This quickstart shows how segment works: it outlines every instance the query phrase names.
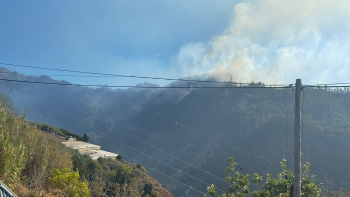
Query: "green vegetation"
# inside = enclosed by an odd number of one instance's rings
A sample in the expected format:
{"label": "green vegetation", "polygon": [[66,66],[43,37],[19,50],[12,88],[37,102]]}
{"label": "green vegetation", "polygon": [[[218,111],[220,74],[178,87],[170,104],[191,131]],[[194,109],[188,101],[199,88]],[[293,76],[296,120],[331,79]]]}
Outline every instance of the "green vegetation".
{"label": "green vegetation", "polygon": [[122,155],[119,154],[116,158],[118,161],[122,161],[123,159]]}
{"label": "green vegetation", "polygon": [[53,169],[52,172],[52,178],[50,178],[60,190],[60,195],[74,197],[89,197],[90,192],[88,188],[88,184],[86,180],[82,181],[79,180],[80,177],[78,172],[71,172],[70,168],[66,168],[61,171],[57,169]]}
{"label": "green vegetation", "polygon": [[[156,169],[168,175],[176,175],[174,171],[163,165],[143,156],[113,140],[115,138],[155,158],[159,158],[193,176],[206,182],[214,184],[216,188],[226,188],[226,182],[216,180],[197,169],[192,168],[180,161],[165,155],[123,133],[122,130],[164,151],[220,177],[226,176],[222,170],[226,167],[225,160],[232,155],[246,174],[270,175],[276,178],[281,171],[265,159],[275,163],[287,159],[287,165],[291,168],[293,164],[289,159],[293,154],[294,92],[290,89],[179,89],[137,89],[133,88],[112,90],[107,88],[93,88],[66,86],[52,86],[37,84],[23,84],[1,81],[0,90],[12,96],[17,107],[29,100],[28,104],[21,106],[38,111],[29,111],[27,118],[32,121],[40,120],[40,116],[47,118],[47,123],[54,125],[58,121],[73,131],[82,131],[88,134],[90,143],[97,142],[116,149],[126,155],[133,155],[139,162]],[[324,183],[323,188],[330,191],[339,190],[334,185],[350,191],[350,174],[349,168],[350,158],[346,150],[350,150],[350,94],[349,89],[332,89],[328,88],[316,89],[305,88],[303,100],[302,142],[303,160],[312,163],[311,173],[317,175],[317,184]],[[169,188],[174,195],[181,196],[187,188],[150,170],[151,175]],[[14,72],[5,76],[11,79],[16,79],[32,81],[59,82],[44,76],[26,76]],[[191,186],[204,191],[207,186],[186,176],[178,176],[178,180],[185,183],[191,183]],[[175,82],[170,85],[188,86],[199,86],[194,83]],[[207,86],[222,86],[210,84],[200,84]],[[264,86],[257,83],[250,86]],[[257,158],[244,151],[253,153]],[[2,72],[10,72],[4,68]],[[102,169],[108,169],[106,165]],[[56,109],[64,113],[59,113]]]}
{"label": "green vegetation", "polygon": [[139,196],[153,193],[152,192],[152,186],[151,179],[144,173],[146,172],[145,168],[140,165],[136,165],[130,164],[121,160],[117,160],[109,158],[100,158],[96,161],[92,160],[91,158],[86,155],[82,155],[75,151],[74,150],[73,161],[73,169],[79,172],[80,176],[85,178],[88,180],[91,193],[92,196]]}
{"label": "green vegetation", "polygon": [[0,138],[0,179],[12,189],[16,193],[20,196],[28,196],[32,195],[36,196],[44,192],[45,193],[50,192],[46,188],[52,183],[49,179],[52,175],[51,171],[55,169],[60,170],[66,168],[71,169],[72,165],[70,155],[70,150],[62,145],[60,142],[55,139],[44,137],[41,132],[37,129],[36,125],[29,122],[24,119],[24,115],[20,116],[5,109],[0,106],[0,119],[1,123]]}
{"label": "green vegetation", "polygon": [[[160,184],[147,175],[145,168],[140,165],[130,164],[122,160],[108,159],[99,158],[97,162],[86,155],[81,155],[78,151],[67,148],[58,140],[54,136],[50,137],[44,136],[41,130],[51,133],[67,136],[77,136],[69,132],[46,124],[38,125],[25,120],[25,114],[19,115],[5,108],[0,103],[0,180],[4,182],[7,186],[19,196],[27,197],[40,196],[88,197],[87,196],[97,197],[112,196],[142,196],[145,192],[157,195],[160,190],[164,192],[160,186],[153,191],[147,187],[147,191],[144,191],[145,185],[152,185],[152,183]],[[88,136],[84,135],[85,140],[88,140]]]}
{"label": "green vegetation", "polygon": [[80,136],[63,129],[51,126],[51,125],[44,123],[40,125],[38,125],[38,128],[42,131],[49,133],[53,133],[58,136],[65,137],[65,138],[74,137],[78,140],[81,141],[88,142],[89,138],[90,137],[86,134],[85,133],[83,137],[80,137]]}
{"label": "green vegetation", "polygon": [[[267,174],[265,183],[261,186],[262,181],[263,183],[263,177],[255,173],[252,179],[250,174],[243,175],[238,171],[235,170],[235,165],[238,164],[234,162],[234,158],[231,157],[227,159],[231,165],[224,170],[227,175],[228,176],[224,179],[229,182],[229,186],[225,193],[218,195],[214,185],[208,186],[207,189],[209,196],[228,197],[243,197],[251,194],[255,197],[294,197],[294,190],[293,186],[294,178],[293,172],[288,169],[286,164],[287,162],[285,159],[281,164],[283,171],[278,174],[277,178],[273,178],[270,174]],[[350,196],[350,193],[346,193],[341,191],[335,192],[321,191],[322,184],[318,185],[314,183],[317,176],[308,176],[310,164],[306,163],[302,168],[301,179],[302,197],[332,196],[337,196],[341,197]],[[255,191],[251,192],[250,187],[252,182],[259,185],[262,189]]]}

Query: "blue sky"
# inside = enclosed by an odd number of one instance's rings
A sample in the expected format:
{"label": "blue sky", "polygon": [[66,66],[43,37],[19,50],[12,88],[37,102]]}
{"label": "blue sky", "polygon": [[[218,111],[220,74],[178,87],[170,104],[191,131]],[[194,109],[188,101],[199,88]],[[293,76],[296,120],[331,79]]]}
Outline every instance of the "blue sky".
{"label": "blue sky", "polygon": [[[166,0],[132,1],[110,0],[100,1],[10,1],[0,0],[0,42],[30,55],[30,57],[0,44],[0,62],[57,68],[119,74],[177,78],[208,73],[219,80],[224,81],[231,79],[238,82],[260,81],[271,84],[281,83],[286,84],[294,83],[297,77],[307,84],[350,82],[350,22],[350,0],[292,0],[262,0],[243,0],[239,1],[221,0],[212,1],[206,0],[180,0],[174,1]],[[90,78],[54,77],[75,83],[88,84],[133,85],[144,82],[146,80],[106,78]],[[55,75],[68,73],[46,72],[35,70],[9,68],[27,74],[42,74]],[[168,82],[147,80],[148,82],[164,85]]]}
{"label": "blue sky", "polygon": [[[119,74],[164,77],[183,77],[187,74],[181,71],[179,64],[173,63],[182,46],[191,43],[207,42],[214,37],[219,35],[229,26],[233,16],[234,6],[240,1],[223,0],[211,1],[207,0],[147,1],[118,0],[94,1],[73,1],[69,0],[53,1],[34,0],[30,1],[8,1],[2,0],[0,4],[0,42],[9,46],[0,45],[0,62],[57,68]],[[89,84],[134,85],[145,80],[100,78],[86,78],[78,79],[74,77],[61,77],[55,76],[56,79],[63,79],[76,83]],[[7,68],[26,74],[64,75],[69,73],[50,72],[41,70],[23,69],[12,67]],[[22,53],[29,54],[29,58]],[[148,82],[157,82],[148,80]],[[166,84],[159,81],[160,84]]]}

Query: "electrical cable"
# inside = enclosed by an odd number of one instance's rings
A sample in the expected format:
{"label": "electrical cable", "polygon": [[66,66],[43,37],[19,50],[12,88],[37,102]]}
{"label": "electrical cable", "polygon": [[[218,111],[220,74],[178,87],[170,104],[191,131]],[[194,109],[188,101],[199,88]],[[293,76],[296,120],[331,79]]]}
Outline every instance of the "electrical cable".
{"label": "electrical cable", "polygon": [[302,87],[309,88],[320,88],[324,87],[329,88],[349,88],[350,86],[350,85],[346,86],[341,85],[343,86],[331,85],[327,86],[329,85],[322,86],[316,85],[305,85]]}
{"label": "electrical cable", "polygon": [[[159,160],[151,156],[147,155],[147,154],[132,147],[116,139],[109,135],[105,134],[103,135],[110,137],[108,138],[112,139],[117,142],[124,145],[125,146],[138,152],[160,163],[181,173],[186,175],[191,178],[196,180],[204,184],[206,184],[206,186],[210,185],[210,184],[203,181],[197,178],[182,171],[174,167]],[[49,107],[71,118],[88,127],[102,134],[102,132],[92,127],[85,124],[73,117],[51,106],[44,103],[42,103]],[[219,191],[224,192],[224,190],[217,188]]]}
{"label": "electrical cable", "polygon": [[[156,170],[141,163],[131,158],[124,155],[123,157],[128,158],[131,160],[136,162],[145,167],[147,167],[147,169],[150,169],[168,178],[172,179],[172,180],[182,184],[183,185],[187,186],[205,195],[206,194],[188,185],[177,180],[162,173]],[[46,115],[46,117],[68,128],[69,128],[69,127],[65,125],[54,120]],[[102,145],[105,147],[106,147],[114,152],[119,152],[111,148],[106,146],[107,145]],[[74,131],[77,134],[83,134],[80,132],[78,132],[70,128],[70,131]],[[40,114],[38,111],[31,109],[32,110],[37,113]]]}
{"label": "electrical cable", "polygon": [[[222,84],[243,85],[252,85],[251,83],[243,82],[222,82],[210,80],[196,80],[177,78],[178,79],[174,78],[154,77],[146,76],[126,75],[118,74],[102,73],[98,72],[80,71],[76,70],[60,69],[43,67],[34,66],[30,66],[18,64],[6,63],[0,63],[0,65],[29,68],[38,69],[49,70],[53,71],[70,72],[75,73],[88,74],[105,76],[118,77],[129,78],[148,79],[157,80],[178,81],[190,82],[207,83]],[[258,84],[256,85],[275,86],[290,86],[290,84]]]}
{"label": "electrical cable", "polygon": [[[148,166],[136,160],[124,155],[123,157],[128,158],[128,159],[140,164],[141,165],[147,168],[148,169],[152,170],[170,179],[183,185],[187,187],[189,187],[202,194],[206,195],[206,193],[200,192],[202,191],[196,189],[191,186],[188,185],[173,178],[160,172],[157,170],[155,170],[155,169]],[[106,147],[110,150],[114,152],[115,152],[117,151],[105,145],[102,146]]]}
{"label": "electrical cable", "polygon": [[142,88],[159,89],[163,89],[178,88],[182,89],[183,88],[187,88],[198,89],[196,88],[203,89],[219,89],[246,88],[250,88],[248,89],[255,88],[292,88],[288,86],[221,86],[217,87],[203,86],[164,86],[165,87],[157,86],[128,86],[108,85],[86,85],[67,83],[45,82],[34,81],[18,80],[10,79],[6,79],[0,78],[0,81],[16,82],[25,83],[39,84],[54,85],[74,86],[89,87],[94,87],[113,88]]}
{"label": "electrical cable", "polygon": [[192,187],[191,187],[185,192],[187,194],[185,195],[191,196],[189,197],[193,197],[187,193]]}
{"label": "electrical cable", "polygon": [[[266,159],[252,153],[244,150],[244,149],[234,146],[223,141],[219,139],[214,138],[208,135],[202,133],[190,127],[175,121],[170,119],[163,116],[160,116],[168,121],[174,123],[190,130],[206,137],[219,142],[225,145],[241,151],[255,157],[265,161],[271,163],[275,165],[279,165],[279,164]],[[148,111],[148,112],[152,113],[156,115],[154,112]]]}
{"label": "electrical cable", "polygon": [[[38,62],[47,66],[51,67],[50,65],[39,59],[33,56],[30,56],[29,54],[22,51],[6,44],[2,42],[0,42],[0,44],[20,53],[23,55],[24,55],[29,58],[31,58]],[[86,83],[86,82],[78,78],[75,78],[78,80],[82,82]]]}
{"label": "electrical cable", "polygon": [[[146,79],[161,80],[176,81],[195,82],[215,83],[223,84],[230,83],[228,82],[220,82],[208,80],[197,80],[183,79],[179,78],[177,79],[173,78],[155,77],[144,76],[128,75],[114,74],[95,72],[81,71],[64,69],[48,68],[46,67],[30,66],[18,64],[4,63],[0,63],[0,65],[12,66],[17,67],[31,68],[38,69],[55,71],[70,72],[74,73],[89,74],[96,75],[109,76],[116,77],[133,78]],[[246,85],[250,83],[239,83],[231,82],[235,84]]]}
{"label": "electrical cable", "polygon": [[107,77],[109,78],[113,76],[97,76],[91,75],[93,76],[81,75],[58,75],[42,74],[31,74],[19,73],[15,72],[17,73],[11,72],[0,72],[0,74],[20,74],[22,75],[35,77],[36,76],[42,76],[55,77],[59,76],[57,77],[77,77],[96,78],[103,77],[103,78]]}
{"label": "electrical cable", "polygon": [[[123,130],[119,128],[114,127],[114,129],[115,129],[137,140],[157,150],[182,162],[205,173],[224,182],[228,183],[227,181],[222,178],[219,177],[207,171],[202,169],[175,156],[149,143],[134,136]],[[57,98],[56,99],[61,101],[88,115],[90,114],[86,112],[71,104],[62,100],[63,99]],[[96,119],[105,124],[109,124],[108,123],[98,118],[96,118]]]}
{"label": "electrical cable", "polygon": [[[270,161],[266,159],[262,158],[258,156],[243,150],[244,149],[239,149],[242,150],[242,151],[255,156],[266,161],[270,162],[270,163],[278,165],[277,163]],[[138,150],[131,147],[121,142],[120,141],[113,138],[111,138],[118,142],[127,146],[147,156],[148,156],[148,155],[139,151]],[[84,125],[89,127],[90,126],[86,125],[83,123],[68,115],[56,109],[55,110],[60,112],[69,117],[74,119]],[[334,185],[326,183],[323,184],[329,185],[336,188],[340,189],[341,188]],[[232,147],[236,148],[238,147],[235,147],[219,140],[220,141],[225,144]],[[91,127],[89,128],[91,128],[101,133],[101,132]],[[293,154],[289,160],[288,158],[288,161],[295,155]],[[166,164],[164,162],[160,162],[163,163],[165,166]],[[199,180],[197,179],[198,178],[193,177],[192,178]],[[54,109],[54,108],[48,105],[46,106],[48,106]],[[223,190],[219,189],[217,190],[219,190],[223,192]],[[321,182],[319,179],[315,179],[317,180]],[[200,180],[198,181],[202,182],[202,183],[204,182]],[[167,178],[170,178],[174,180],[174,179],[170,177]],[[211,138],[217,140],[219,139]],[[343,189],[345,191],[349,191],[344,189]],[[188,127],[187,128],[193,129],[189,127]],[[158,160],[154,158],[157,161],[160,161]],[[172,167],[174,169],[177,170],[177,169]],[[111,137],[109,136],[105,135],[108,137]],[[149,157],[153,158],[153,157],[149,156]],[[168,165],[169,168],[171,166]],[[205,182],[203,183],[207,184],[209,183],[205,183]],[[170,119],[167,120],[171,121]],[[167,175],[162,174],[165,176]],[[187,126],[183,125],[184,126],[186,127]],[[179,182],[176,180],[175,180],[175,181]],[[178,122],[177,124],[179,124]],[[179,169],[178,171],[180,171]],[[201,193],[203,193],[202,191]]]}

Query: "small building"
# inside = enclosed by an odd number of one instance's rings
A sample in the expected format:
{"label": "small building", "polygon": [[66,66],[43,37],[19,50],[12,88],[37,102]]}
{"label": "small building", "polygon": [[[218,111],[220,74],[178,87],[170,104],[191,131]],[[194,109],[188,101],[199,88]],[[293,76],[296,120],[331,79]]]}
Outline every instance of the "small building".
{"label": "small building", "polygon": [[100,146],[84,142],[78,141],[74,142],[62,142],[64,145],[70,148],[77,150],[100,150]]}
{"label": "small building", "polygon": [[0,181],[0,197],[17,197],[17,195],[12,192],[5,184]]}
{"label": "small building", "polygon": [[117,154],[102,150],[100,146],[76,140],[76,138],[70,137],[68,141],[66,142],[62,142],[64,145],[68,147],[79,151],[80,154],[89,155],[92,159],[96,160],[100,157],[105,158],[114,158],[114,159],[119,155]]}
{"label": "small building", "polygon": [[70,148],[77,150],[100,150],[100,146],[84,142],[80,141],[76,141],[76,138],[70,137],[68,141],[66,142],[62,142],[64,145]]}
{"label": "small building", "polygon": [[100,157],[105,158],[111,158],[115,159],[118,155],[118,154],[113,153],[101,150],[90,150],[86,151],[82,151],[81,154],[88,155],[94,160],[96,160]]}

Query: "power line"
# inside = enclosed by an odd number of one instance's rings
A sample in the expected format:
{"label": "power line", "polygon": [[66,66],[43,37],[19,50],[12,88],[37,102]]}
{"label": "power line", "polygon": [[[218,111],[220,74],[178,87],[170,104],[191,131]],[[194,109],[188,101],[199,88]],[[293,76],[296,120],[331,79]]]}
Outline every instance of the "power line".
{"label": "power line", "polygon": [[[178,171],[183,172],[163,162],[159,161],[159,160],[148,155],[134,148],[129,146],[118,140],[110,136],[105,134],[106,137],[109,137],[122,144],[130,148],[134,149],[134,150],[143,154],[165,165]],[[222,141],[211,137],[206,135],[199,132],[196,132],[211,138],[232,147],[240,150],[256,157],[264,160],[276,165],[280,165],[276,163],[258,156],[253,154],[253,153],[248,152],[243,149],[238,148],[226,143]],[[80,123],[100,133],[102,133],[98,130],[88,126],[72,117],[54,108],[48,105],[46,105],[57,111],[69,117],[74,119]],[[201,182],[210,185],[186,173],[183,173]],[[338,188],[342,188],[331,184],[325,183],[324,184],[340,189]],[[195,131],[195,130],[185,125],[184,125],[177,123],[178,124]],[[172,179],[175,181],[180,182],[168,176],[167,177]],[[218,190],[223,192],[224,191],[218,188]],[[343,189],[345,191],[350,192],[349,190]],[[287,160],[289,160],[295,155],[293,154],[290,159]],[[157,171],[159,173],[165,176],[167,175],[165,175]],[[321,182],[322,182],[321,180],[317,179],[315,179]],[[199,192],[200,192],[200,191],[193,188],[194,189]],[[191,186],[185,185],[189,187]],[[170,119],[167,120],[171,121]],[[205,193],[201,192],[202,193],[204,194]],[[153,113],[152,111],[151,113]]]}
{"label": "power line", "polygon": [[[158,171],[153,168],[149,167],[144,164],[133,159],[129,157],[124,155],[123,157],[128,158],[131,160],[136,162],[145,167],[147,167],[147,168],[157,172],[158,173],[170,179],[172,179],[172,180],[182,184],[183,185],[188,186],[186,187],[190,187],[196,191],[201,193],[205,195],[206,194],[188,185],[177,180],[162,173]],[[102,145],[105,147],[106,147],[114,152],[119,152],[117,151],[116,150],[106,146],[107,145]],[[61,124],[61,125],[66,127],[69,128],[69,127],[61,123],[57,122],[57,123]],[[38,111],[34,110],[33,111],[35,112],[39,114],[41,114]],[[46,116],[48,118],[54,121],[55,123],[56,121],[51,118],[50,118]],[[82,133],[80,132],[74,131],[77,133]],[[73,130],[73,131],[75,130],[71,129],[69,130]]]}
{"label": "power line", "polygon": [[94,84],[90,85],[86,85],[67,83],[45,82],[33,81],[22,80],[8,79],[7,79],[0,79],[0,81],[16,82],[23,83],[41,84],[50,85],[55,85],[72,86],[91,87],[113,88],[144,88],[157,89],[161,89],[180,88],[178,89],[186,88],[190,88],[197,89],[195,88],[206,89],[213,89],[242,88],[290,88],[292,87],[287,86],[278,86],[280,85],[272,86],[252,86],[254,85],[248,86],[221,86],[217,87],[205,86],[131,86],[111,85],[96,85]]}
{"label": "power line", "polygon": [[[136,151],[164,165],[190,177],[202,183],[208,185],[206,186],[210,185],[210,184],[203,181],[197,178],[182,171],[174,167],[159,160],[151,156],[147,155],[147,154],[132,147],[124,143],[119,140],[118,140],[107,134],[103,134],[106,136],[107,136],[117,142],[124,145],[125,146]],[[69,117],[90,128],[102,134],[102,132],[92,127],[85,124],[73,117],[55,108],[44,103],[47,106]],[[224,192],[224,190],[217,188],[222,192]]]}
{"label": "power line", "polygon": [[[0,63],[0,65],[12,66],[17,67],[31,68],[38,69],[55,71],[70,72],[74,73],[89,74],[96,75],[109,76],[116,77],[131,78],[148,79],[161,80],[176,81],[195,82],[199,82],[214,83],[225,84],[229,82],[220,82],[208,80],[195,80],[183,79],[179,78],[177,79],[173,78],[155,77],[144,76],[128,75],[114,74],[95,72],[82,71],[63,69],[49,68],[45,67],[31,66],[18,64],[4,63]],[[234,83],[237,84],[250,84],[248,83]]]}
{"label": "power line", "polygon": [[[119,128],[114,127],[114,129],[115,129],[137,140],[155,149],[180,161],[186,164],[203,172],[211,176],[227,183],[228,183],[227,181],[222,178],[219,177],[207,171],[202,169],[175,156],[149,143],[134,136],[123,130]],[[65,103],[86,114],[88,115],[90,114],[69,103],[62,100],[62,99],[57,98],[55,99],[60,100]],[[95,118],[98,120],[103,123],[107,124],[108,123],[98,118]]]}
{"label": "power line", "polygon": [[350,190],[347,190],[341,187],[336,186],[332,184],[325,183],[320,180],[316,178],[314,179],[320,182],[320,183],[334,187],[334,188],[341,189],[347,192],[350,192]]}
{"label": "power line", "polygon": [[[177,78],[173,78],[157,77],[143,76],[129,75],[115,74],[105,73],[95,72],[83,71],[73,70],[63,69],[51,68],[35,66],[31,66],[18,64],[6,63],[0,63],[0,65],[29,68],[47,70],[76,73],[87,74],[97,75],[115,77],[131,78],[146,79],[160,80],[175,81],[193,82],[206,83],[224,84],[243,85],[249,85],[252,83],[242,82],[222,82],[210,80],[196,80]],[[263,84],[261,85],[272,86],[289,86],[293,84]]]}
{"label": "power line", "polygon": [[[202,194],[206,195],[206,193],[204,193],[188,185],[173,178],[160,172],[157,170],[155,170],[155,169],[148,166],[136,160],[124,155],[123,157],[127,158],[135,162],[136,162],[145,167],[148,169],[150,169],[166,177],[183,185],[187,187],[189,187]],[[115,152],[115,150],[105,145],[102,146],[106,147],[111,150]]]}
{"label": "power line", "polygon": [[[206,194],[188,185],[177,180],[162,173],[158,171],[153,168],[149,167],[144,164],[142,164],[142,163],[124,155],[123,157],[129,158],[130,160],[134,161],[147,168],[157,172],[158,173],[170,179],[172,179],[172,180],[182,184],[183,185],[184,185],[193,189],[203,194]],[[350,192],[350,191],[345,189],[341,187],[336,186],[331,184],[325,183],[322,181],[316,178],[314,178],[318,181],[326,185],[328,185],[338,189],[341,189],[347,192]],[[114,152],[119,152],[117,151],[116,150],[106,146],[107,145],[102,145],[108,148]],[[60,123],[58,124],[60,124],[64,126],[65,126],[64,124]],[[80,133],[82,132],[78,132],[76,133]],[[39,113],[38,111],[35,112]],[[52,118],[49,119],[53,120]],[[294,156],[293,154],[292,158]],[[289,161],[291,159],[290,157]],[[68,128],[67,125],[66,127]],[[107,134],[106,136],[108,137]]]}
{"label": "power line", "polygon": [[[223,141],[202,133],[190,127],[175,121],[170,119],[163,116],[160,116],[163,118],[169,121],[181,126],[190,130],[206,137],[212,139],[221,143],[225,145],[241,151],[255,157],[263,160],[267,162],[271,163],[275,165],[279,165],[279,164],[266,159],[252,153],[244,150],[244,149],[234,146]],[[156,115],[156,114],[150,111],[148,112],[152,113]]]}
{"label": "power line", "polygon": [[[39,59],[35,57],[29,55],[29,54],[22,51],[18,49],[8,45],[2,42],[0,42],[0,44],[7,47],[12,49],[13,50],[18,52],[28,57],[29,58],[31,58],[40,63],[45,65],[50,66],[50,65]],[[86,82],[78,78],[75,78],[78,80],[82,82],[86,83]]]}
{"label": "power line", "polygon": [[[340,86],[336,85],[330,85],[324,84],[326,85],[303,85],[303,87],[308,88],[323,88],[321,87],[328,88],[349,88],[350,86],[350,85],[347,86],[343,85],[338,85]],[[349,83],[343,83],[343,84],[347,84]],[[342,83],[338,83],[338,84],[342,84]]]}

